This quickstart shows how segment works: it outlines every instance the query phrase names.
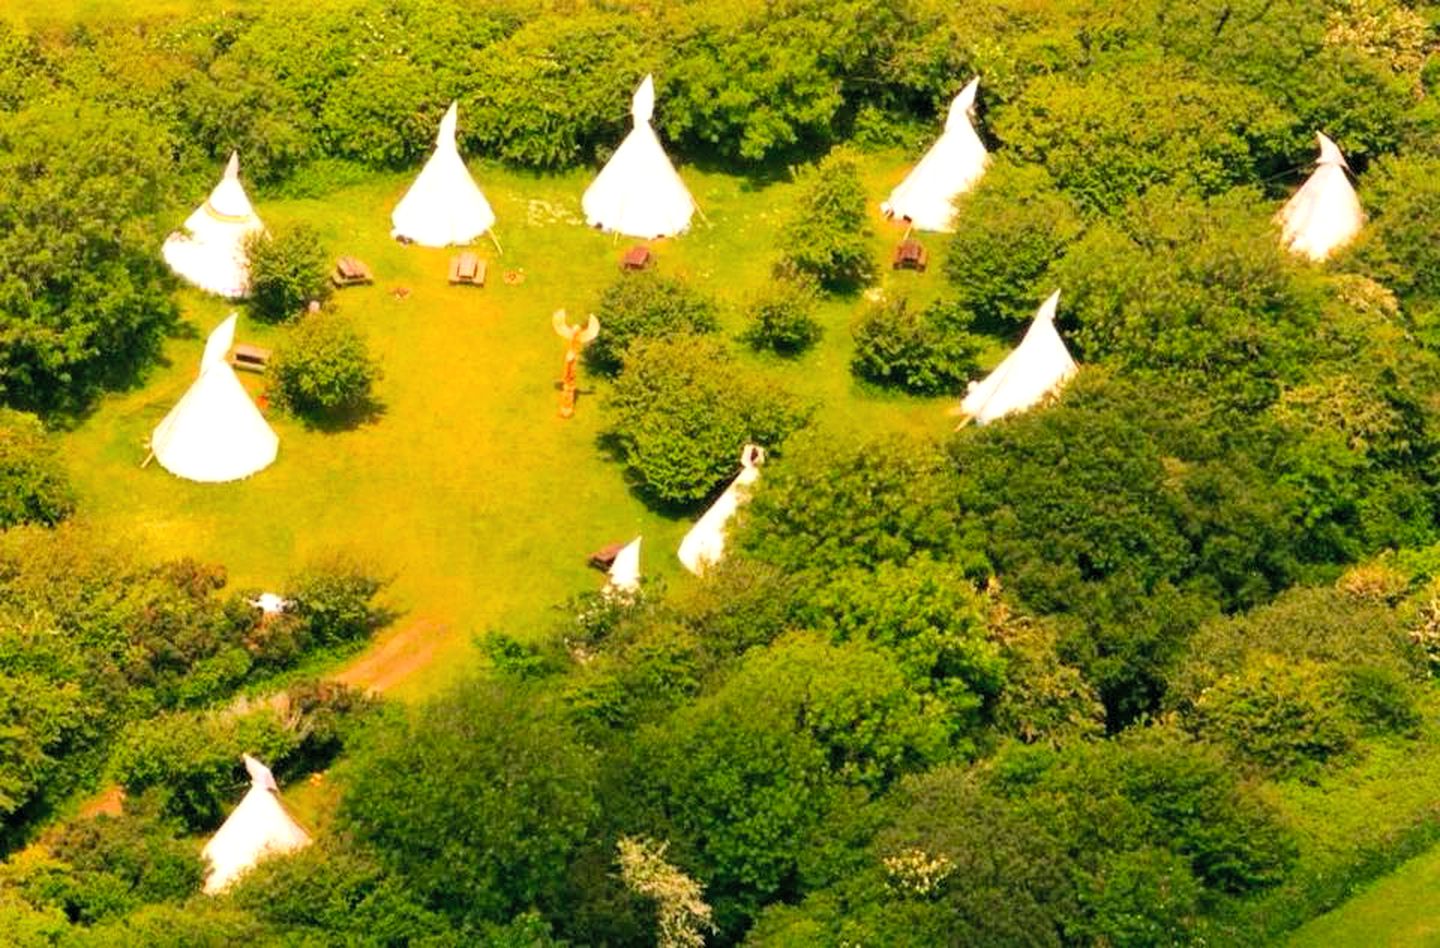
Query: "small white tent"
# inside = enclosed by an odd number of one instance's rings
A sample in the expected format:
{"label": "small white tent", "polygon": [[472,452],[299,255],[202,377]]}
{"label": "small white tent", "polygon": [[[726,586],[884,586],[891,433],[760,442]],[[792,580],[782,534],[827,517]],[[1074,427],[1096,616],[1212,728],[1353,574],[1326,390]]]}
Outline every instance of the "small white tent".
{"label": "small white tent", "polygon": [[610,567],[605,590],[606,594],[630,594],[638,591],[640,579],[640,561],[641,537],[636,537],[617,554]]}
{"label": "small white tent", "polygon": [[288,814],[278,796],[278,786],[266,765],[245,754],[243,759],[251,780],[251,789],[201,851],[210,866],[203,887],[205,893],[214,894],[223,891],[239,877],[267,856],[288,853],[308,846],[312,839]]}
{"label": "small white tent", "polygon": [[249,235],[265,230],[238,178],[238,152],[231,155],[222,179],[204,203],[186,219],[183,230],[172,233],[163,244],[162,253],[172,271],[203,290],[228,298],[244,297],[249,292],[249,266],[244,244]]}
{"label": "small white tent", "polygon": [[1347,176],[1348,166],[1338,146],[1324,134],[1317,132],[1320,155],[1317,168],[1279,213],[1284,243],[1292,250],[1318,262],[1324,260],[1355,237],[1361,228],[1364,217],[1358,198]]}
{"label": "small white tent", "polygon": [[741,458],[742,469],[729,486],[696,523],[683,539],[678,555],[684,566],[693,573],[700,575],[708,565],[719,562],[723,558],[727,525],[742,501],[748,498],[749,489],[759,478],[761,465],[765,457],[763,449],[753,444],[747,444],[742,451]]}
{"label": "small white tent", "polygon": [[983,425],[1003,416],[1029,408],[1057,389],[1079,370],[1053,324],[1060,294],[1058,289],[1042,304],[1020,344],[982,381],[972,382],[961,404],[961,412],[965,417]]}
{"label": "small white tent", "polygon": [[974,185],[983,174],[987,161],[987,152],[972,124],[975,98],[979,80],[978,76],[970,81],[952,102],[943,133],[913,170],[892,192],[888,201],[880,206],[886,216],[908,220],[921,231],[951,232],[954,213],[953,200]]}
{"label": "small white tent", "polygon": [[274,433],[225,359],[233,340],[237,316],[233,313],[209,335],[197,379],[151,434],[151,449],[159,463],[173,474],[193,481],[220,482],[244,478],[273,463],[278,450],[278,436]]}
{"label": "small white tent", "polygon": [[434,152],[392,214],[392,237],[406,239],[424,246],[437,247],[470,244],[494,226],[495,215],[489,203],[467,170],[456,144],[456,129],[458,118],[458,103],[452,103],[441,121]]}
{"label": "small white tent", "polygon": [[632,106],[633,128],[583,195],[582,204],[589,225],[629,236],[645,239],[674,235],[686,230],[695,208],[693,199],[669,160],[651,124],[655,94],[652,76],[647,75],[633,96]]}

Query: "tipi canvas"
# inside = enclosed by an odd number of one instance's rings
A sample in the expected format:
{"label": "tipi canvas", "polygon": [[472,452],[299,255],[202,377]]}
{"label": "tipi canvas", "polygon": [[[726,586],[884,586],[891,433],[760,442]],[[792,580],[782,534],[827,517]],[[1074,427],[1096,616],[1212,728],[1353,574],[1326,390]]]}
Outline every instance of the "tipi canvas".
{"label": "tipi canvas", "polygon": [[1079,370],[1054,326],[1054,319],[1060,294],[1057,289],[1041,306],[1020,344],[982,381],[972,382],[961,404],[962,415],[982,425],[1009,414],[1029,408],[1057,389]]}
{"label": "tipi canvas", "polygon": [[186,479],[203,482],[223,482],[247,477],[274,462],[278,449],[278,439],[225,359],[233,340],[237,316],[233,314],[218,326],[208,338],[197,379],[151,434],[151,448],[157,461],[168,471]]}
{"label": "tipi canvas", "polygon": [[441,121],[434,152],[392,214],[392,237],[431,247],[469,244],[490,230],[495,222],[495,215],[489,203],[467,170],[456,144],[458,104],[452,103]]}
{"label": "tipi canvas", "polygon": [[207,894],[218,894],[256,864],[268,856],[283,854],[306,847],[311,843],[310,836],[286,812],[278,796],[278,788],[271,772],[263,763],[245,754],[243,758],[252,785],[244,798],[202,850],[202,855],[210,864],[203,888]]}
{"label": "tipi canvas", "polygon": [[1292,250],[1318,262],[1324,260],[1355,237],[1362,225],[1364,215],[1357,196],[1347,176],[1348,166],[1340,150],[1335,143],[1322,133],[1317,132],[1320,155],[1317,168],[1297,192],[1282,209],[1279,215],[1285,244]]}
{"label": "tipi canvas", "polygon": [[764,462],[764,451],[756,445],[746,445],[741,454],[742,469],[723,493],[701,517],[683,539],[677,556],[691,573],[700,574],[709,565],[719,562],[723,557],[728,523],[742,501],[748,497],[749,488],[759,479],[759,466]]}
{"label": "tipi canvas", "polygon": [[634,95],[632,105],[633,128],[584,194],[582,204],[588,223],[592,226],[630,236],[645,239],[674,235],[686,230],[695,208],[694,201],[672,165],[651,125],[655,96],[652,76],[647,75]]}
{"label": "tipi canvas", "polygon": [[228,298],[240,298],[249,292],[249,266],[244,244],[249,236],[265,230],[238,178],[238,153],[231,155],[222,179],[202,205],[186,220],[183,230],[172,233],[163,244],[162,253],[172,271],[203,290]]}
{"label": "tipi canvas", "polygon": [[610,567],[605,589],[606,595],[621,594],[632,594],[638,590],[640,579],[640,563],[641,537],[636,537],[617,554]]}
{"label": "tipi canvas", "polygon": [[921,231],[951,232],[954,213],[953,200],[970,188],[983,174],[987,161],[987,152],[972,124],[978,77],[971,80],[952,102],[943,134],[881,207],[886,216],[907,220]]}

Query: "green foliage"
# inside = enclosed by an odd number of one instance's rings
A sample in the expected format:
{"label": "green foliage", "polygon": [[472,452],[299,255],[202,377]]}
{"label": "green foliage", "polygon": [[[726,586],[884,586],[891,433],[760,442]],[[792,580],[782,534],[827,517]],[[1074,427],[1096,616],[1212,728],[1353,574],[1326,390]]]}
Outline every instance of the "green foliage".
{"label": "green foliage", "polygon": [[1351,254],[1351,263],[1392,289],[1412,308],[1412,319],[1424,333],[1427,342],[1435,342],[1435,316],[1440,307],[1440,257],[1436,252],[1435,213],[1440,206],[1440,158],[1409,156],[1381,159],[1368,170],[1362,182],[1361,198],[1369,218]]}
{"label": "green foliage", "polygon": [[431,77],[425,69],[407,60],[396,58],[366,63],[333,86],[319,116],[327,154],[381,167],[402,167],[424,156],[433,140],[439,115],[448,104],[435,97]]}
{"label": "green foliage", "polygon": [[323,648],[353,642],[367,637],[387,621],[388,615],[374,604],[373,599],[386,585],[385,581],[375,576],[373,571],[353,560],[338,556],[327,559],[318,560],[290,579],[286,591],[287,606],[285,614],[304,624],[310,643]]}
{"label": "green foliage", "polygon": [[72,99],[54,98],[17,113],[0,113],[0,341],[0,401],[18,408],[71,414],[86,408],[103,389],[131,383],[156,354],[177,313],[156,247],[160,241],[152,222],[168,196],[170,136],[137,113],[91,105]]}
{"label": "green foliage", "polygon": [[311,302],[325,302],[334,290],[329,280],[330,260],[318,233],[308,225],[300,224],[272,233],[258,233],[249,238],[245,248],[250,268],[250,299],[254,313],[260,319],[275,322],[291,320],[303,313]]}
{"label": "green foliage", "polygon": [[1046,76],[1029,83],[1022,94],[995,118],[995,131],[1020,160],[1043,164],[1060,187],[1088,211],[1112,211],[1157,185],[1171,184],[1178,189],[1213,196],[1241,184],[1258,183],[1283,149],[1288,128],[1285,114],[1259,91],[1243,85],[1218,81],[1199,70],[1171,64],[1135,63],[1088,74]]}
{"label": "green foliage", "polygon": [[280,400],[289,408],[312,422],[326,423],[344,420],[372,408],[372,388],[384,373],[370,352],[365,338],[351,320],[336,312],[323,310],[305,314],[290,328],[267,369],[275,381],[275,390]]}
{"label": "green foliage", "polygon": [[813,346],[823,334],[823,328],[815,318],[816,298],[815,288],[806,280],[799,278],[774,280],[764,293],[751,302],[747,315],[749,322],[742,338],[753,350],[774,352],[783,356],[798,356]]}
{"label": "green foliage", "polygon": [[354,760],[351,789],[342,803],[341,823],[359,841],[372,848],[383,865],[402,874],[425,905],[461,923],[504,922],[525,908],[559,909],[565,894],[566,872],[572,849],[585,837],[597,814],[594,794],[595,762],[566,726],[522,695],[492,683],[467,682],[426,706],[414,722],[386,730]]}
{"label": "green foliage", "polygon": [[666,504],[690,505],[706,498],[735,470],[741,447],[753,442],[771,451],[779,450],[791,433],[807,422],[810,410],[777,385],[739,373],[733,357],[721,343],[698,336],[680,336],[638,343],[628,349],[624,368],[609,403],[614,417],[609,433],[634,480],[651,496]]}
{"label": "green foliage", "polygon": [[812,277],[828,290],[852,290],[871,282],[875,273],[875,264],[871,256],[869,244],[870,229],[866,209],[866,194],[854,155],[838,148],[801,175],[799,193],[780,238],[781,267]]}
{"label": "green foliage", "polygon": [[67,518],[74,512],[76,501],[67,473],[54,444],[46,434],[38,419],[28,414],[0,408],[0,529],[24,523],[53,525]]}
{"label": "green foliage", "polygon": [[878,384],[898,387],[915,394],[936,395],[955,391],[975,373],[980,341],[963,328],[970,326],[969,314],[958,308],[954,302],[939,300],[920,310],[903,296],[872,304],[854,324],[855,348],[850,367],[856,375]]}
{"label": "green foliage", "polygon": [[956,200],[955,236],[951,240],[945,268],[958,307],[970,314],[977,325],[1004,331],[1029,323],[1038,302],[1055,289],[1044,282],[1048,270],[1082,234],[1082,225],[1069,198],[1057,190],[1043,167],[1014,164],[1003,159],[992,162],[979,184]]}
{"label": "green foliage", "polygon": [[601,334],[583,350],[586,365],[595,371],[614,376],[621,368],[628,349],[633,342],[685,334],[704,334],[713,332],[718,326],[716,305],[713,299],[679,279],[663,276],[652,270],[623,273],[605,289],[598,303],[597,314],[601,324]]}

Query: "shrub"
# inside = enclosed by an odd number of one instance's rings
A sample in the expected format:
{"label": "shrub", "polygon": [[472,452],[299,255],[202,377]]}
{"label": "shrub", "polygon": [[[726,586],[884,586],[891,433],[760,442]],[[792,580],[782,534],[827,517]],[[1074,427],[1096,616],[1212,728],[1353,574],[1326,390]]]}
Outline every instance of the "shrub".
{"label": "shrub", "polygon": [[67,518],[75,510],[75,496],[55,446],[47,436],[38,419],[31,415],[0,408],[0,529],[23,523],[55,524]]}
{"label": "shrub", "polygon": [[250,270],[250,299],[253,311],[259,319],[274,322],[290,320],[304,312],[311,301],[327,301],[333,289],[329,280],[330,260],[317,232],[302,224],[274,232],[253,234],[246,244]]}
{"label": "shrub", "polygon": [[863,313],[854,326],[855,350],[851,364],[852,371],[860,377],[877,384],[898,387],[913,394],[934,395],[956,392],[966,379],[974,376],[980,341],[960,327],[967,322],[953,302],[936,301],[922,311],[912,307],[908,299],[900,297],[874,304]]}
{"label": "shrub", "polygon": [[838,148],[801,175],[794,207],[779,236],[782,266],[813,277],[825,288],[833,290],[851,290],[873,280],[875,268],[869,244],[870,230],[867,220],[866,193],[854,154]]}
{"label": "shrub", "polygon": [[623,273],[602,292],[597,311],[601,326],[600,336],[583,351],[587,366],[608,376],[619,372],[628,348],[637,340],[662,338],[679,334],[701,334],[713,332],[718,327],[716,303],[711,298],[678,279],[661,275],[652,270],[635,273]]}
{"label": "shrub", "polygon": [[373,604],[374,597],[387,584],[359,564],[342,558],[335,558],[312,564],[289,581],[285,595],[289,602],[287,613],[303,623],[310,641],[322,648],[351,642],[368,637],[386,620],[387,615]]}
{"label": "shrub", "polygon": [[764,293],[752,302],[748,312],[749,324],[742,337],[749,346],[758,351],[768,350],[787,356],[799,355],[814,345],[824,331],[814,316],[816,297],[814,288],[804,279],[778,279],[773,281]]}
{"label": "shrub", "polygon": [[955,235],[950,241],[945,267],[958,308],[968,312],[976,325],[1005,333],[1029,322],[1038,302],[1055,289],[1044,281],[1050,267],[1080,235],[1083,226],[1069,198],[1057,190],[1044,168],[1000,160],[993,162],[978,186],[956,199]]}
{"label": "shrub", "polygon": [[349,320],[334,311],[308,313],[291,329],[275,353],[269,369],[280,402],[302,417],[315,422],[344,421],[372,407],[372,387],[383,375],[378,363],[371,357],[365,339]]}
{"label": "shrub", "polygon": [[777,451],[789,435],[807,421],[810,411],[793,396],[772,383],[748,377],[721,343],[701,337],[684,336],[638,343],[630,348],[610,401],[614,419],[608,431],[634,480],[652,497],[666,504],[691,505],[708,497],[722,481],[735,473],[740,451],[748,441]]}
{"label": "shrub", "polygon": [[1351,253],[1351,266],[1360,268],[1395,291],[1411,308],[1411,317],[1424,332],[1428,341],[1436,341],[1440,320],[1440,224],[1440,158],[1407,156],[1385,158],[1373,164],[1364,177],[1361,197],[1369,218]]}

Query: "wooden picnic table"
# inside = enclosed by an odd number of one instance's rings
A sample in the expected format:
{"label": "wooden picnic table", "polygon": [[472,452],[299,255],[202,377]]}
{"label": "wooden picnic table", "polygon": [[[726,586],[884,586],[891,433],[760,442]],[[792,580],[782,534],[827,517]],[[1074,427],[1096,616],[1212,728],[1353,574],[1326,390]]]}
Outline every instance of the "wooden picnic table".
{"label": "wooden picnic table", "polygon": [[623,271],[636,271],[648,269],[654,262],[654,255],[648,247],[643,245],[636,245],[629,248],[621,257],[620,266]]}
{"label": "wooden picnic table", "polygon": [[464,252],[451,258],[449,269],[449,283],[457,285],[463,284],[484,287],[487,267],[485,261],[473,252]]}
{"label": "wooden picnic table", "polygon": [[241,343],[233,346],[229,355],[229,362],[235,369],[254,372],[263,374],[266,370],[272,354],[270,349],[250,344]]}
{"label": "wooden picnic table", "polygon": [[892,264],[892,269],[911,269],[922,272],[926,270],[928,263],[928,254],[920,243],[912,238],[906,238],[896,248]]}
{"label": "wooden picnic table", "polygon": [[340,256],[330,277],[337,289],[355,285],[367,285],[373,283],[373,274],[369,268],[357,258],[352,256]]}
{"label": "wooden picnic table", "polygon": [[605,546],[589,555],[587,562],[592,567],[604,571],[608,571],[619,554],[627,544],[622,541]]}

